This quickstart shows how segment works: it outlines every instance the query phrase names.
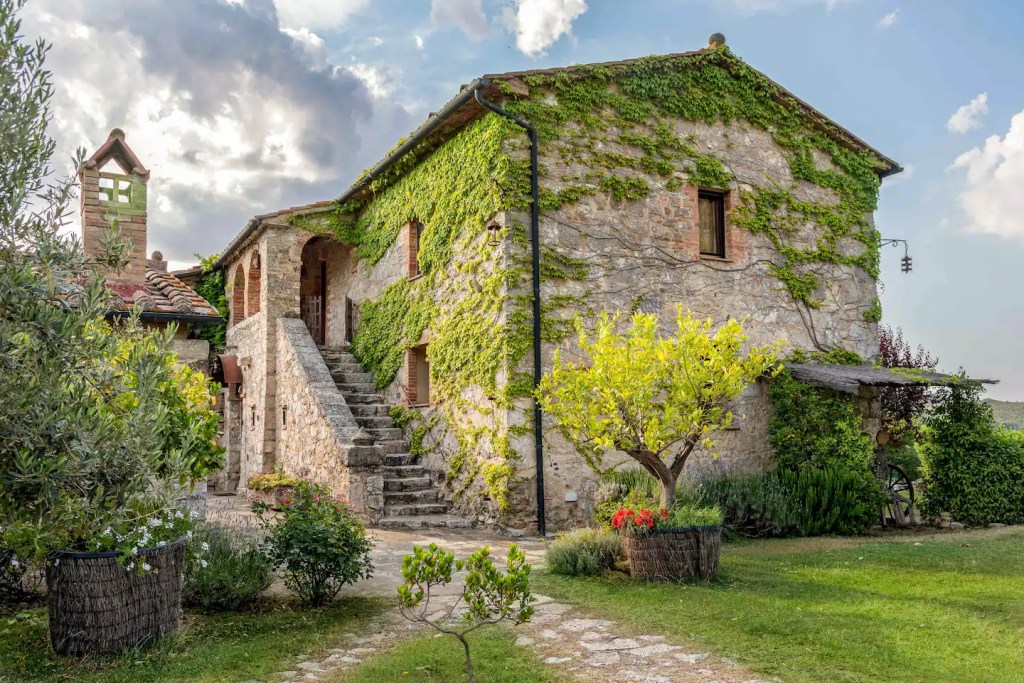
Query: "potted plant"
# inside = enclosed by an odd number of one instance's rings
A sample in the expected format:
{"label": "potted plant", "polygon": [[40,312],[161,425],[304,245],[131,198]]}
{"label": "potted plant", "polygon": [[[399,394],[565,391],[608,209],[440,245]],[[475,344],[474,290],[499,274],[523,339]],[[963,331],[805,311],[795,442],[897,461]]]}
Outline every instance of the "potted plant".
{"label": "potted plant", "polygon": [[[649,314],[635,314],[627,331],[617,332],[619,316],[602,315],[592,336],[582,329],[578,338],[581,359],[566,360],[561,349],[555,352],[551,370],[542,379],[538,391],[544,411],[553,418],[559,431],[598,473],[606,473],[622,464],[621,457],[606,466],[609,453],[622,453],[634,460],[660,484],[660,507],[671,513],[676,497],[677,483],[691,454],[698,446],[713,453],[715,433],[730,426],[734,416],[727,406],[758,378],[779,372],[776,356],[780,343],[743,350],[747,339],[740,322],[732,319],[716,328],[711,320],[699,320],[678,308],[675,335],[661,336],[659,317]],[[667,543],[682,542],[682,536],[663,539]],[[625,547],[627,556],[637,545]]]}
{"label": "potted plant", "polygon": [[630,507],[618,509],[610,522],[614,528],[622,534],[622,545],[633,577],[646,580],[712,580],[717,574],[721,544],[722,518],[720,510],[712,507],[678,506],[670,510],[663,507],[634,509]]}
{"label": "potted plant", "polygon": [[289,499],[295,487],[303,480],[297,476],[285,474],[279,469],[272,473],[259,473],[251,475],[248,479],[246,495],[251,501],[261,503],[269,506],[275,510],[281,510],[283,501]]}

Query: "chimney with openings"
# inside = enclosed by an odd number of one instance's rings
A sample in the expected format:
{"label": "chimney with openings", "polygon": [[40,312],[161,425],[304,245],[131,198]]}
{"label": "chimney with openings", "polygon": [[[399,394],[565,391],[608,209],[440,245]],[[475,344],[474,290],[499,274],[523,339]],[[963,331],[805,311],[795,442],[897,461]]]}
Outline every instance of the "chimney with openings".
{"label": "chimney with openings", "polygon": [[147,262],[147,184],[149,173],[126,143],[124,131],[116,128],[110,132],[107,140],[82,166],[79,172],[81,188],[81,219],[83,247],[87,256],[96,256],[102,250],[101,241],[113,223],[120,230],[122,238],[130,241],[132,246],[127,267],[119,273],[111,272],[106,275],[110,284],[137,285],[141,287],[145,283]]}

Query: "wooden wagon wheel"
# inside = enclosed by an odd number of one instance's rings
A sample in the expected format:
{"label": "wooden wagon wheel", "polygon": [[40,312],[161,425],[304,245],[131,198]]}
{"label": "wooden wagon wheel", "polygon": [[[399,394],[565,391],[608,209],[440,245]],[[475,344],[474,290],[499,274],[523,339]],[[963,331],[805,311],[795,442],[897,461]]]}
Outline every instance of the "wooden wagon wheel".
{"label": "wooden wagon wheel", "polygon": [[906,472],[901,467],[887,462],[884,474],[884,480],[887,499],[884,508],[883,515],[888,522],[896,526],[907,526],[911,523],[915,496],[912,482]]}

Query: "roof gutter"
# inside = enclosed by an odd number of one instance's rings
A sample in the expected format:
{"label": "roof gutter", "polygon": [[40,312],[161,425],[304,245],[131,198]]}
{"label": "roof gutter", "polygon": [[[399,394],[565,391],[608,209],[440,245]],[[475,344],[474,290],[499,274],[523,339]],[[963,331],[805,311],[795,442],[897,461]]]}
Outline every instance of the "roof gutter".
{"label": "roof gutter", "polygon": [[[185,314],[141,311],[139,315],[140,320],[148,322],[174,322],[200,325],[209,324],[216,324],[225,323],[224,319],[219,316],[213,316],[194,314]],[[117,310],[108,312],[105,317],[109,319],[120,318],[126,318],[131,316],[132,311]]]}

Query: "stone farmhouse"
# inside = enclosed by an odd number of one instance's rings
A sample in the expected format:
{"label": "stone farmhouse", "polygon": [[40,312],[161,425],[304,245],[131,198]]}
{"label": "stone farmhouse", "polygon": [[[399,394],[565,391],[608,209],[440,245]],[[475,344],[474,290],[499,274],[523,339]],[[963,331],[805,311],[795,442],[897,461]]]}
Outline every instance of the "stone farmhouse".
{"label": "stone farmhouse", "polygon": [[168,264],[157,250],[147,258],[147,184],[150,173],[127,144],[123,130],[113,129],[107,139],[79,169],[81,237],[85,255],[94,257],[100,253],[102,240],[112,225],[116,225],[122,236],[132,242],[127,267],[123,271],[106,273],[107,286],[117,297],[117,306],[107,317],[126,315],[136,306],[140,308],[140,318],[147,326],[161,328],[173,323],[176,327],[172,347],[180,362],[205,371],[209,360],[209,342],[193,337],[192,332],[200,326],[224,322],[216,308],[168,270]]}
{"label": "stone farmhouse", "polygon": [[[344,494],[360,514],[381,525],[495,524],[514,529],[561,528],[589,519],[599,480],[531,400],[535,371],[546,369],[555,348],[573,346],[572,320],[608,313],[655,312],[674,322],[677,306],[716,320],[742,318],[754,344],[784,338],[789,352],[856,354],[867,362],[877,354],[879,234],[872,221],[881,180],[901,167],[721,47],[686,53],[609,63],[490,75],[474,80],[337,198],[254,217],[220,255],[231,307],[226,353],[235,373],[227,404],[229,464],[220,485],[241,487],[256,472],[305,470]],[[761,468],[773,459],[766,437],[767,399],[759,382],[732,409],[740,417],[718,441],[719,464]],[[850,380],[865,404],[865,429],[878,431],[876,388]],[[708,464],[711,456],[698,453],[690,462]]]}

